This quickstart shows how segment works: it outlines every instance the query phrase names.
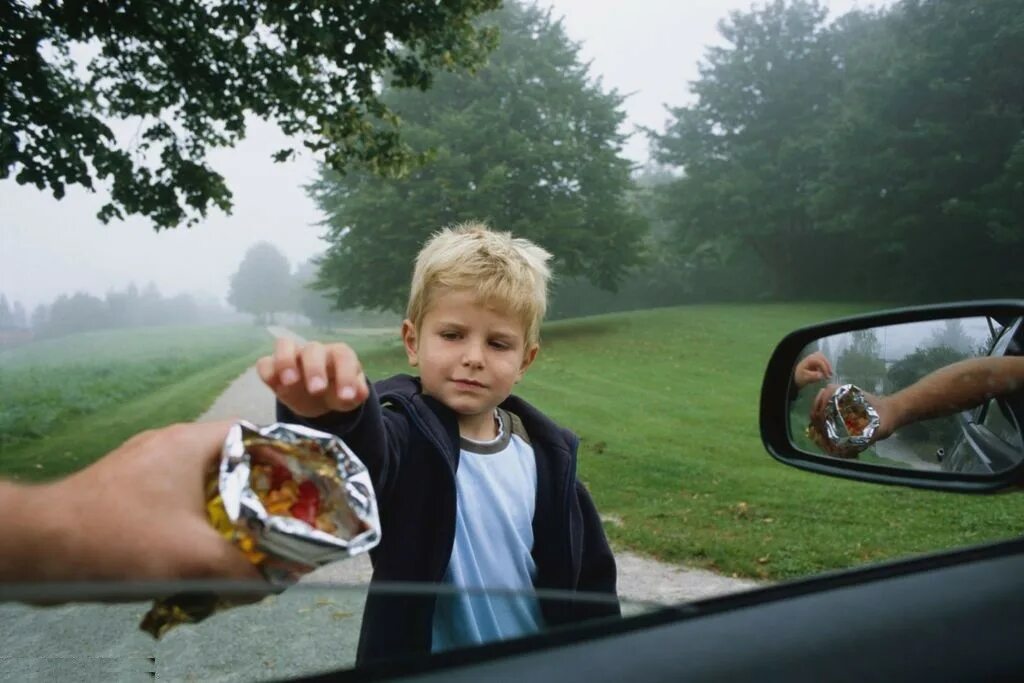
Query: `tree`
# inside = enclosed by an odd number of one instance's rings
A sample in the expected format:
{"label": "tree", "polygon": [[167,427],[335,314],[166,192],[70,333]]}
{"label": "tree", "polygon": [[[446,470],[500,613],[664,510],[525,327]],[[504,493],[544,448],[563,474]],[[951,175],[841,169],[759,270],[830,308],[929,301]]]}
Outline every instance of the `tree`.
{"label": "tree", "polygon": [[843,383],[851,383],[868,392],[881,392],[881,384],[886,375],[885,361],[881,356],[881,347],[875,330],[856,330],[850,333],[850,345],[843,350],[836,359],[834,370]]}
{"label": "tree", "polygon": [[28,326],[28,322],[26,312],[20,301],[15,301],[12,308],[12,319],[14,327],[18,329],[26,329]]}
{"label": "tree", "polygon": [[14,321],[12,309],[9,305],[6,295],[0,294],[0,330],[9,329],[14,328]]}
{"label": "tree", "polygon": [[928,340],[929,345],[935,347],[944,347],[967,356],[973,353],[975,349],[975,344],[967,333],[961,320],[955,318],[945,320],[942,327],[934,330]]}
{"label": "tree", "polygon": [[294,279],[294,297],[299,312],[306,316],[316,326],[322,329],[327,329],[338,319],[338,313],[332,308],[330,296],[314,288],[317,278],[318,269],[315,261],[307,261],[297,267]]}
{"label": "tree", "polygon": [[41,335],[48,324],[50,312],[49,306],[42,304],[38,304],[33,310],[30,320],[30,324],[33,331],[36,335]]}
{"label": "tree", "polygon": [[113,291],[108,292],[105,299],[111,321],[114,326],[121,327],[131,327],[141,323],[142,313],[139,303],[139,291],[133,282],[121,292]]}
{"label": "tree", "polygon": [[78,292],[73,295],[62,295],[57,298],[50,307],[47,323],[42,332],[42,336],[60,336],[80,332],[102,329],[109,326],[106,306],[101,299],[83,292]]}
{"label": "tree", "polygon": [[746,12],[733,12],[718,27],[728,46],[710,48],[700,67],[700,77],[691,87],[697,101],[692,105],[673,109],[665,134],[651,134],[656,160],[682,169],[682,178],[662,188],[661,215],[675,226],[677,246],[688,254],[731,255],[754,252],[766,268],[767,282],[759,278],[752,281],[775,295],[793,297],[803,294],[797,275],[821,260],[823,244],[807,239],[815,231],[807,200],[824,163],[821,153],[823,133],[828,124],[828,104],[838,84],[824,22],[828,11],[816,0],[773,1]]}
{"label": "tree", "polygon": [[[366,163],[376,170],[402,171],[413,157],[398,136],[397,121],[378,96],[380,78],[387,71],[390,87],[428,88],[436,70],[468,67],[479,62],[493,43],[493,31],[472,24],[473,17],[498,5],[498,0],[451,0],[429,3],[384,0],[305,4],[219,0],[201,3],[130,0],[116,3],[0,0],[0,171],[0,179],[13,174],[18,183],[50,189],[59,200],[69,184],[94,190],[97,180],[110,184],[110,199],[98,213],[103,221],[133,213],[149,217],[158,229],[199,221],[211,204],[229,211],[232,197],[222,177],[207,162],[207,151],[233,145],[244,137],[247,115],[273,122],[339,172],[352,162]],[[127,145],[119,143],[110,125],[125,121],[139,131]],[[286,148],[273,154],[276,161],[286,160],[294,151]]]}
{"label": "tree", "polygon": [[825,230],[846,234],[859,263],[871,263],[880,277],[862,280],[863,295],[908,300],[967,298],[1002,295],[1007,291],[1018,291],[1024,281],[1019,264],[1024,257],[1024,78],[1019,64],[1024,63],[1024,7],[1019,0],[903,0],[876,18],[852,15],[839,24],[834,38],[836,58],[845,83],[830,112],[833,120],[821,157],[827,162],[812,198],[813,213]]}
{"label": "tree", "polygon": [[[886,393],[893,393],[914,384],[927,375],[937,370],[967,358],[968,354],[949,346],[932,344],[916,348],[914,352],[895,362],[888,370],[886,384]],[[901,437],[910,441],[925,442],[944,445],[952,444],[960,430],[956,419],[944,418],[913,422],[901,428],[899,433]]]}
{"label": "tree", "polygon": [[623,119],[621,95],[603,91],[578,58],[578,49],[548,12],[511,2],[486,20],[497,23],[501,42],[475,77],[459,74],[441,74],[427,93],[387,89],[382,101],[401,115],[404,133],[415,151],[430,153],[431,161],[400,180],[356,172],[341,177],[327,170],[310,190],[326,217],[330,247],[321,264],[321,284],[334,289],[339,308],[360,307],[398,310],[405,304],[410,267],[417,250],[428,235],[443,226],[468,220],[483,220],[498,228],[535,240],[556,255],[555,272],[564,277],[582,275],[605,288],[612,288],[636,259],[645,223],[627,208],[630,162],[620,155],[623,138],[617,130]]}
{"label": "tree", "polygon": [[273,313],[292,309],[292,283],[289,263],[284,255],[274,246],[265,242],[259,242],[248,249],[238,269],[231,278],[228,300],[238,311],[253,314],[261,322],[272,318]]}
{"label": "tree", "polygon": [[693,89],[697,103],[676,109],[664,135],[653,135],[657,160],[680,167],[684,175],[661,192],[660,213],[675,224],[679,248],[687,255],[726,246],[722,269],[751,252],[757,254],[767,277],[748,276],[750,296],[763,289],[770,295],[790,299],[817,297],[909,301],[997,296],[1020,289],[1024,276],[1019,265],[1024,256],[1024,79],[1019,65],[1024,59],[1024,7],[1019,0],[900,0],[880,10],[850,12],[828,26],[818,0],[775,0],[745,13],[733,13],[719,28],[729,44],[709,51]]}

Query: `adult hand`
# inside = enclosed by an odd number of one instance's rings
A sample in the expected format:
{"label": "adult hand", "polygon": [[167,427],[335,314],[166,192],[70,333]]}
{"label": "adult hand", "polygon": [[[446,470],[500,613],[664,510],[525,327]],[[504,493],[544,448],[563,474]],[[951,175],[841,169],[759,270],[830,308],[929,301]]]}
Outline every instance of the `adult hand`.
{"label": "adult hand", "polygon": [[[893,405],[889,397],[879,396],[866,392],[862,392],[867,401],[879,415],[879,425],[870,439],[871,444],[889,437],[895,429],[895,418]],[[818,392],[812,403],[809,416],[811,425],[815,427],[822,436],[825,432],[824,427],[825,411],[826,407],[840,385],[836,384],[829,384]],[[829,450],[826,444],[819,443],[825,450]]]}
{"label": "adult hand", "polygon": [[0,496],[12,500],[11,513],[0,524],[0,580],[164,580],[206,578],[258,579],[261,575],[234,546],[220,536],[208,522],[205,507],[205,475],[216,463],[231,422],[196,424],[181,424],[141,433],[85,469],[55,483],[32,486],[5,485]]}

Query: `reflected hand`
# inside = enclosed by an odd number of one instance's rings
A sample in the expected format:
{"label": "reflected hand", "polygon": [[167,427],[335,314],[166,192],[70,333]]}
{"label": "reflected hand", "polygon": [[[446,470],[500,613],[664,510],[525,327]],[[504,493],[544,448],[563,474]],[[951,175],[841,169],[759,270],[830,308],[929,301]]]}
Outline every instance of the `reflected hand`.
{"label": "reflected hand", "polygon": [[299,347],[291,339],[277,338],[273,355],[260,358],[256,365],[260,377],[275,394],[279,400],[300,417],[315,418],[332,411],[347,412],[357,409],[369,396],[369,389],[359,360],[354,350],[345,343],[326,344],[311,342]]}
{"label": "reflected hand", "polygon": [[801,388],[813,382],[826,380],[832,378],[833,370],[831,364],[825,355],[818,350],[800,361],[795,368],[793,375],[794,381],[797,387]]}

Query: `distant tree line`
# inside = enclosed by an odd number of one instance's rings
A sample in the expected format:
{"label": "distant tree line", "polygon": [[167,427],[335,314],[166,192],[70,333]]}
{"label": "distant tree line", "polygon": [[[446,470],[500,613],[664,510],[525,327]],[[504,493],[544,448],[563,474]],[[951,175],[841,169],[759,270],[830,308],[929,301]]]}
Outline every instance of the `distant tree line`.
{"label": "distant tree line", "polygon": [[357,327],[374,327],[394,324],[396,315],[365,310],[352,306],[337,310],[332,297],[317,289],[317,259],[303,262],[293,271],[286,256],[275,246],[266,242],[258,242],[248,249],[230,281],[228,301],[237,311],[252,315],[257,324],[274,323],[276,314],[296,314],[306,317],[314,326],[324,329],[346,326]]}
{"label": "distant tree line", "polygon": [[9,303],[5,296],[0,295],[0,331],[30,330],[34,340],[102,329],[168,325],[199,324],[222,322],[234,315],[215,300],[203,300],[189,294],[181,294],[171,297],[164,297],[153,283],[140,290],[134,283],[121,290],[111,290],[103,298],[83,292],[61,295],[48,304],[39,304],[29,316],[20,302]]}
{"label": "distant tree line", "polygon": [[28,328],[29,324],[25,309],[21,303],[17,301],[10,303],[5,295],[0,294],[0,330],[19,330]]}

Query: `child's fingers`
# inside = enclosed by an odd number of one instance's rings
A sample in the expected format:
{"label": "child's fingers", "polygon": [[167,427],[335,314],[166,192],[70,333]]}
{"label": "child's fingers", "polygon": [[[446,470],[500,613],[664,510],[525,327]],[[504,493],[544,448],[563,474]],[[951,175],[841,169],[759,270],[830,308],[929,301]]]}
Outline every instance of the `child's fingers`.
{"label": "child's fingers", "polygon": [[274,360],[272,356],[264,356],[257,360],[256,365],[257,372],[263,382],[274,391],[280,384],[278,380],[274,366]]}
{"label": "child's fingers", "polygon": [[305,345],[300,352],[302,371],[304,377],[306,388],[311,395],[320,395],[328,386],[326,365],[327,361],[327,355],[325,347],[321,344],[316,342],[312,342]]}
{"label": "child's fingers", "polygon": [[356,384],[357,392],[357,396],[356,400],[360,403],[364,402],[369,396],[369,389],[365,375],[360,364],[360,368]]}
{"label": "child's fingers", "polygon": [[280,383],[287,387],[296,384],[301,378],[297,358],[297,349],[295,344],[290,338],[278,337],[275,342],[275,350],[273,355],[274,369]]}
{"label": "child's fingers", "polygon": [[361,388],[365,387],[361,365],[355,352],[348,346],[344,344],[337,344],[331,346],[328,352],[328,370],[334,382],[334,394],[332,398],[337,404],[337,409],[344,411],[351,410],[360,405],[366,396],[360,398]]}

